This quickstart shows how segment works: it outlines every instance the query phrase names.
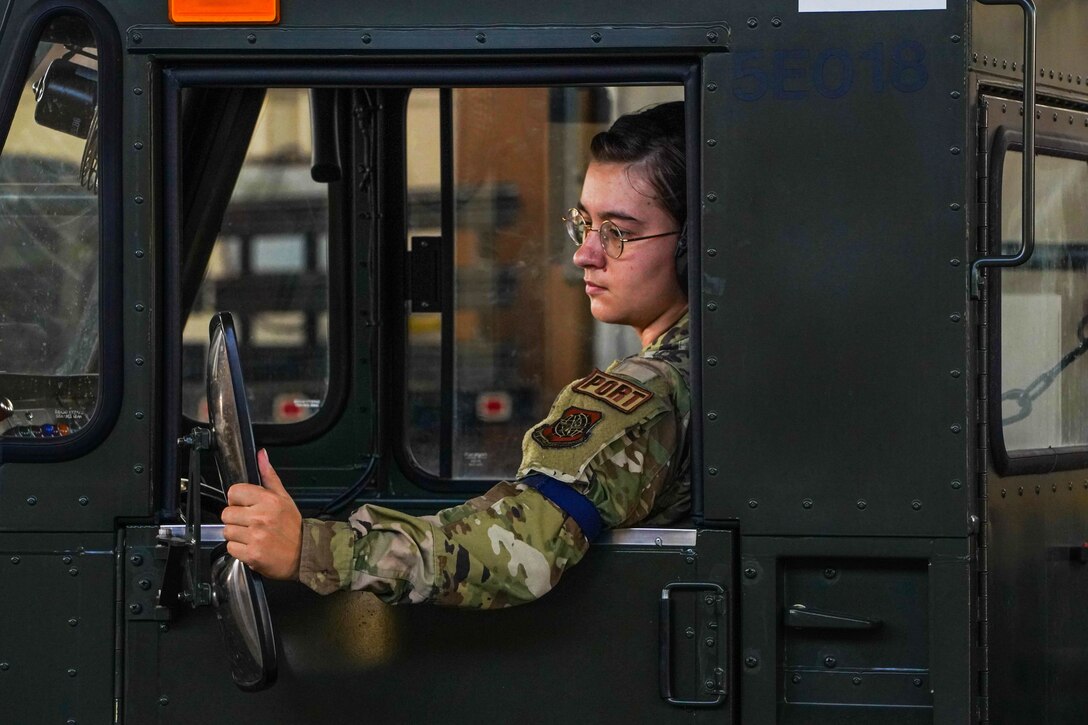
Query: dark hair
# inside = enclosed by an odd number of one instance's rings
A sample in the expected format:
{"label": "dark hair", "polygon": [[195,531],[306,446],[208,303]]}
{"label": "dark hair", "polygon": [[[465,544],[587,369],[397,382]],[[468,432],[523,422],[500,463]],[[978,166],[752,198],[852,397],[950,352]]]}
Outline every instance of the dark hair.
{"label": "dark hair", "polygon": [[682,225],[687,221],[684,103],[680,100],[653,106],[634,113],[623,115],[606,131],[599,133],[592,139],[590,150],[593,160],[601,162],[613,162],[645,165],[646,178],[657,198],[668,212]]}

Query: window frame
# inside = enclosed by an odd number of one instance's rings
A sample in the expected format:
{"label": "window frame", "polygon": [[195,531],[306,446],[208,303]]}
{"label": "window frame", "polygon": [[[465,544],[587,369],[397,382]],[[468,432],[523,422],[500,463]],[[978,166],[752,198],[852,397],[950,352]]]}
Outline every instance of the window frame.
{"label": "window frame", "polygon": [[[671,59],[657,63],[594,60],[593,67],[551,64],[537,64],[525,70],[524,77],[515,72],[503,73],[509,64],[497,71],[484,66],[469,72],[458,68],[452,73],[454,82],[426,82],[435,79],[430,76],[413,80],[412,87],[437,87],[441,90],[481,87],[491,88],[537,86],[597,87],[627,85],[676,85],[683,89],[687,113],[687,152],[694,161],[688,163],[689,300],[696,299],[699,292],[697,265],[690,260],[697,256],[700,207],[697,202],[699,183],[698,103],[701,66],[697,60]],[[475,477],[444,478],[417,466],[404,432],[408,424],[408,382],[405,372],[391,374],[390,385],[382,389],[387,398],[383,406],[392,436],[386,435],[386,446],[401,473],[416,487],[433,494],[470,494],[485,491],[502,479]],[[397,370],[396,359],[405,360],[408,352],[408,318],[411,281],[408,277],[408,251],[403,242],[407,234],[407,210],[405,206],[400,218],[387,217],[383,226],[383,279],[401,279],[403,287],[394,294],[383,295],[384,339],[381,365],[384,370]],[[443,244],[440,266],[441,284],[447,309],[450,301],[453,257],[447,237],[452,231],[453,190],[448,184],[452,148],[449,129],[443,128],[441,210]],[[383,168],[406,178],[405,159],[400,151],[406,141],[407,93],[396,130],[397,139],[388,134]],[[442,376],[443,399],[452,394],[446,388],[452,375],[446,357],[454,357],[453,346],[443,346]],[[408,203],[406,196],[391,204],[383,198],[386,207],[399,209]],[[448,334],[448,314],[443,314],[443,335]],[[695,325],[698,306],[689,304]],[[390,239],[401,241],[393,254]],[[693,461],[697,443],[693,435]]]}
{"label": "window frame", "polygon": [[[991,344],[989,358],[988,408],[987,413],[990,446],[995,469],[1002,476],[1033,474],[1088,468],[1088,442],[1076,445],[1008,451],[1005,440],[1002,419],[1002,363],[1001,306],[1002,278],[1005,273],[1016,274],[1016,268],[1005,270],[995,268],[989,272],[989,300],[987,322],[990,329]],[[989,197],[990,250],[1000,250],[1002,245],[1001,204],[1004,160],[1008,150],[1023,152],[1023,131],[1002,126],[996,132],[992,145],[989,173],[992,180]],[[1075,159],[1088,163],[1088,134],[1070,135],[1044,134],[1036,133],[1036,154]],[[1024,265],[1033,263],[1031,258]]]}
{"label": "window frame", "polygon": [[15,56],[18,60],[8,65],[8,73],[0,81],[0,156],[4,150],[35,51],[47,26],[58,17],[75,16],[85,21],[97,44],[99,109],[98,189],[99,267],[98,330],[99,344],[98,398],[87,425],[77,432],[61,438],[27,440],[0,438],[0,462],[59,462],[83,456],[103,442],[115,425],[121,409],[123,389],[122,310],[123,291],[121,242],[122,232],[121,108],[122,104],[121,43],[112,17],[97,4],[80,0],[44,0],[33,7],[20,28],[12,33],[20,38]]}

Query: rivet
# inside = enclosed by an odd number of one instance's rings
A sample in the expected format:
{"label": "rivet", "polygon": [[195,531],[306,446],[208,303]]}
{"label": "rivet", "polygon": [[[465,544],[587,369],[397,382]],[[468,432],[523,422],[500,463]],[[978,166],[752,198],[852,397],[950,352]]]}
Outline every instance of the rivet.
{"label": "rivet", "polygon": [[716,641],[712,638],[706,638],[704,643],[708,647],[714,647]]}
{"label": "rivet", "polygon": [[824,658],[824,663],[827,668],[834,668],[837,666],[837,662],[836,657],[828,656]]}
{"label": "rivet", "polygon": [[747,503],[749,508],[754,509],[758,507],[758,503],[759,502],[754,499],[750,499]]}
{"label": "rivet", "polygon": [[141,474],[144,470],[144,466],[139,464],[133,466],[133,472],[137,474]]}
{"label": "rivet", "polygon": [[799,674],[793,674],[791,678],[791,681],[795,684],[800,683],[802,679],[801,675]]}
{"label": "rivet", "polygon": [[858,676],[854,676],[852,679],[852,684],[856,686],[860,686],[862,683],[862,678]]}
{"label": "rivet", "polygon": [[826,579],[834,579],[838,573],[836,569],[828,567],[824,569],[823,574]]}
{"label": "rivet", "polygon": [[602,40],[602,35],[598,32],[594,32],[590,37],[593,43],[598,43]]}
{"label": "rivet", "polygon": [[685,637],[690,639],[694,637],[695,633],[695,632],[694,628],[690,627],[689,627],[685,629]]}
{"label": "rivet", "polygon": [[954,424],[950,426],[950,431],[954,434],[958,434],[961,432],[962,428],[959,424]]}
{"label": "rivet", "polygon": [[802,500],[802,507],[805,509],[811,509],[813,505],[813,499],[807,498]]}
{"label": "rivet", "polygon": [[27,497],[26,502],[28,506],[34,506],[37,504],[38,500],[36,496],[31,496]]}
{"label": "rivet", "polygon": [[781,26],[782,22],[781,18],[780,18],[776,16],[772,18],[771,23],[773,27],[777,28]]}
{"label": "rivet", "polygon": [[141,34],[137,32],[133,32],[130,36],[131,41],[135,44],[140,44],[143,39]]}
{"label": "rivet", "polygon": [[68,570],[68,574],[73,577],[78,576],[78,569],[73,567]]}
{"label": "rivet", "polygon": [[142,150],[144,146],[144,145],[141,141],[137,141],[133,143],[133,148],[136,150]]}
{"label": "rivet", "polygon": [[711,679],[707,679],[704,684],[707,691],[712,691],[715,689],[715,682]]}
{"label": "rivet", "polygon": [[949,260],[950,265],[954,267],[958,267],[961,263],[959,259],[957,258],[953,258]]}
{"label": "rivet", "polygon": [[10,664],[7,662],[0,662],[0,671],[8,671],[10,668]]}
{"label": "rivet", "polygon": [[918,500],[914,500],[911,505],[913,510],[917,511],[921,509],[922,507],[922,502]]}
{"label": "rivet", "polygon": [[962,152],[961,151],[960,147],[956,146],[952,146],[949,150],[952,155],[958,155]]}
{"label": "rivet", "polygon": [[1055,493],[1057,489],[1057,485],[1056,484],[1052,484],[1052,493]]}
{"label": "rivet", "polygon": [[961,204],[954,202],[949,204],[949,209],[953,211],[959,211],[961,208]]}
{"label": "rivet", "polygon": [[141,195],[136,195],[134,198],[134,202],[137,204],[142,204],[144,201],[144,197]]}
{"label": "rivet", "polygon": [[709,475],[714,476],[718,474],[719,470],[718,468],[714,466],[709,466],[711,467],[708,467],[707,471]]}
{"label": "rivet", "polygon": [[708,420],[712,421],[717,420],[719,414],[715,411],[710,411],[707,415]]}
{"label": "rivet", "polygon": [[915,687],[921,687],[923,683],[922,679],[920,678],[914,678],[912,682]]}
{"label": "rivet", "polygon": [[70,627],[76,627],[78,624],[78,620],[75,618],[70,618],[66,621]]}
{"label": "rivet", "polygon": [[139,554],[134,554],[130,559],[131,564],[135,566],[141,566],[143,562],[143,557]]}
{"label": "rivet", "polygon": [[747,20],[747,26],[754,29],[758,26],[758,22],[757,18],[753,17],[749,17]]}
{"label": "rivet", "polygon": [[1057,122],[1058,118],[1058,114],[1054,113],[1052,116],[1052,120],[1053,122]]}
{"label": "rivet", "polygon": [[1070,481],[1068,484],[1068,490],[1071,491],[1073,490],[1073,483]]}
{"label": "rivet", "polygon": [[867,506],[867,502],[864,500],[858,500],[856,503],[856,507],[860,510],[864,510]]}
{"label": "rivet", "polygon": [[134,306],[134,310],[137,312],[143,312],[145,308],[145,306],[141,303],[136,303]]}
{"label": "rivet", "polygon": [[361,35],[361,39],[364,44],[370,44],[372,41],[372,37],[369,33]]}
{"label": "rivet", "polygon": [[1041,487],[1038,485],[1035,486],[1035,492],[1037,496],[1040,492],[1041,491]]}
{"label": "rivet", "polygon": [[76,669],[70,668],[66,670],[69,677],[76,677],[77,673]]}
{"label": "rivet", "polygon": [[950,371],[950,373],[951,377],[955,378],[959,378],[961,375],[961,371],[957,370],[958,369],[954,369]]}
{"label": "rivet", "polygon": [[706,200],[709,202],[715,202],[718,198],[716,193],[712,192],[710,192],[706,194]]}
{"label": "rivet", "polygon": [[62,557],[62,563],[66,565],[70,565],[71,564],[73,560],[71,554],[67,554]]}
{"label": "rivet", "polygon": [[759,663],[758,658],[753,656],[749,656],[744,659],[745,666],[749,668],[753,668],[757,667]]}
{"label": "rivet", "polygon": [[1000,493],[1001,497],[1004,498],[1007,496],[1007,489],[1002,489]]}
{"label": "rivet", "polygon": [[751,567],[749,567],[744,569],[744,576],[749,579],[753,579],[757,577],[757,570]]}
{"label": "rivet", "polygon": [[169,632],[169,628],[168,624],[164,623],[160,623],[159,627],[159,631],[163,633]]}
{"label": "rivet", "polygon": [[718,41],[719,37],[717,32],[711,31],[706,34],[706,38],[708,42],[715,43]]}
{"label": "rivet", "polygon": [[961,314],[957,313],[952,313],[949,317],[951,322],[956,323],[960,322],[962,318]]}
{"label": "rivet", "polygon": [[711,356],[707,358],[707,364],[712,367],[717,365],[718,364],[718,360],[715,356]]}
{"label": "rivet", "polygon": [[247,43],[254,44],[257,42],[257,37],[255,34],[251,33],[246,36]]}
{"label": "rivet", "polygon": [[18,565],[22,559],[18,556],[11,556],[10,558],[10,562],[14,565]]}
{"label": "rivet", "polygon": [[707,256],[709,257],[713,257],[717,256],[717,252],[716,248],[708,248],[707,251]]}
{"label": "rivet", "polygon": [[145,591],[150,589],[151,583],[149,579],[143,578],[137,582],[139,588]]}
{"label": "rivet", "polygon": [[951,42],[955,43],[959,43],[961,40],[961,36],[957,34],[954,34],[950,36],[950,38]]}
{"label": "rivet", "polygon": [[144,413],[141,411],[136,411],[134,415],[134,417],[138,420],[142,420],[144,417]]}
{"label": "rivet", "polygon": [[1003,69],[1007,69],[1008,65],[1008,61],[1007,60],[1003,60],[1002,63],[1002,67]]}
{"label": "rivet", "polygon": [[951,483],[951,487],[956,490],[961,489],[962,485],[961,481],[957,480],[953,480]]}
{"label": "rivet", "polygon": [[712,138],[706,140],[706,142],[707,146],[711,147],[715,147],[718,143],[716,139]]}
{"label": "rivet", "polygon": [[718,307],[716,302],[710,302],[706,305],[706,309],[709,311],[716,311]]}
{"label": "rivet", "polygon": [[142,88],[138,87],[133,87],[132,91],[134,95],[138,96],[142,95],[143,91]]}
{"label": "rivet", "polygon": [[1023,495],[1024,491],[1024,490],[1023,486],[1019,486],[1018,489],[1018,495],[1021,496]]}
{"label": "rivet", "polygon": [[950,92],[950,97],[954,99],[959,99],[961,96],[961,92],[957,90],[954,90]]}
{"label": "rivet", "polygon": [[487,39],[485,33],[477,33],[475,37],[476,41],[481,44],[486,43]]}
{"label": "rivet", "polygon": [[130,604],[128,608],[130,612],[135,615],[141,613],[143,608],[141,604],[136,602]]}
{"label": "rivet", "polygon": [[137,356],[134,360],[135,365],[140,366],[144,365],[145,361],[143,357]]}
{"label": "rivet", "polygon": [[169,700],[167,696],[163,695],[164,696],[160,696],[159,701],[160,706],[166,706],[169,704]]}
{"label": "rivet", "polygon": [[714,92],[716,91],[718,87],[717,83],[713,82],[711,82],[706,85],[707,90],[710,92]]}

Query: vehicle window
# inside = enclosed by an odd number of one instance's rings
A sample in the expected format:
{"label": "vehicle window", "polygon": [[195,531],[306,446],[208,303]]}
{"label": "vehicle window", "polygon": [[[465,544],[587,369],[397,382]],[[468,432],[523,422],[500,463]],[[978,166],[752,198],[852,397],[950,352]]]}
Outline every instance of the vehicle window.
{"label": "vehicle window", "polygon": [[204,366],[207,352],[209,318],[217,311],[231,311],[239,334],[239,345],[252,419],[256,423],[295,423],[316,415],[327,395],[329,383],[328,305],[328,185],[312,179],[310,97],[308,89],[270,89],[267,94],[198,293],[183,332],[183,412],[192,419],[207,420]]}
{"label": "vehicle window", "polygon": [[596,323],[589,313],[580,270],[571,263],[574,248],[563,229],[560,217],[579,201],[589,142],[618,116],[646,106],[684,97],[680,87],[556,88],[421,89],[411,93],[408,110],[408,159],[410,290],[406,375],[406,443],[411,460],[424,473],[445,479],[495,479],[512,476],[520,463],[522,434],[546,415],[554,396],[571,381],[639,349],[638,339],[630,329]]}
{"label": "vehicle window", "polygon": [[[1082,353],[1088,349],[1088,193],[1088,162],[1083,158],[1039,154],[1037,158],[1036,245],[1032,258],[1023,266],[1001,272],[1001,389],[1003,434],[1007,451],[1055,448],[1088,444],[1088,359]],[[1022,153],[1011,149],[1005,154],[1001,177],[1001,228],[1003,253],[1013,253],[1021,246],[1021,178]]]}
{"label": "vehicle window", "polygon": [[29,72],[0,156],[0,278],[5,280],[6,293],[0,296],[0,436],[32,439],[70,436],[88,423],[98,404],[100,352],[99,279],[98,116],[97,45],[89,25],[78,17],[61,16],[49,22],[35,46]]}

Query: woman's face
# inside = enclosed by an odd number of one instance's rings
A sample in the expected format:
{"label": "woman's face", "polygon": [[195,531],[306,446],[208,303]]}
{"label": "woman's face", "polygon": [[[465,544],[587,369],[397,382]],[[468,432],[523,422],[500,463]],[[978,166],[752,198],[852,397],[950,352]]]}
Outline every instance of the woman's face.
{"label": "woman's face", "polygon": [[[574,263],[582,269],[592,315],[602,322],[632,325],[646,344],[664,332],[687,308],[687,300],[676,277],[675,256],[679,233],[627,243],[618,260],[605,255],[598,232],[590,232],[573,257]],[[627,164],[593,161],[587,169],[579,207],[595,230],[604,220],[612,220],[629,238],[679,231],[680,225],[656,198],[640,167]]]}

